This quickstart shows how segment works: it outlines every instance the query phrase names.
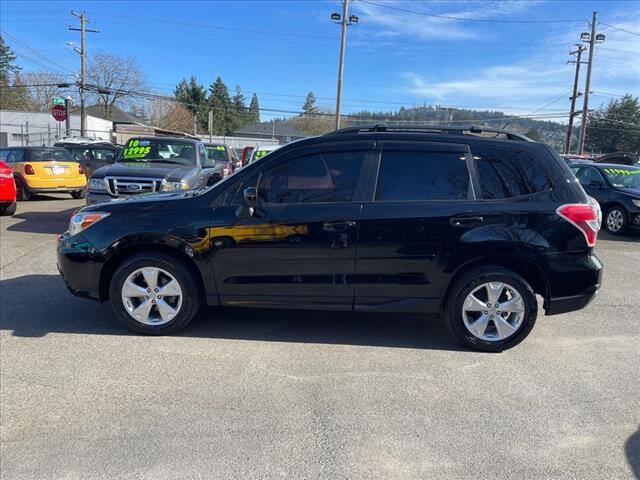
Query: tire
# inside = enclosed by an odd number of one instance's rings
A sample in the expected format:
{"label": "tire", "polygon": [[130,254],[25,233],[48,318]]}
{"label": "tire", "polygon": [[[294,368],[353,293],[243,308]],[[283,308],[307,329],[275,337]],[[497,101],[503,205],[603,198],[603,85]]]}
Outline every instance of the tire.
{"label": "tire", "polygon": [[32,193],[21,179],[16,179],[15,184],[16,182],[17,198],[18,201],[29,201],[32,197]]}
{"label": "tire", "polygon": [[75,199],[83,199],[85,198],[87,193],[87,189],[85,188],[82,189],[78,191],[73,191],[70,193],[72,198]]}
{"label": "tire", "polygon": [[[180,259],[162,252],[147,252],[134,255],[123,262],[118,268],[111,279],[109,291],[110,301],[116,315],[121,322],[130,329],[139,333],[151,335],[167,335],[178,331],[186,326],[195,316],[199,311],[202,301],[199,285],[193,277],[192,270]],[[131,290],[123,290],[126,280],[132,280],[138,286],[149,293],[148,300],[140,296],[125,301],[123,294]],[[158,294],[146,288],[146,277],[140,273],[135,273],[143,268],[161,271],[157,277],[159,290]],[[179,285],[181,296],[179,303],[175,301],[177,297],[166,294],[161,298],[162,282],[167,280],[170,275]],[[155,302],[149,305],[151,309],[146,322],[135,319],[129,312],[137,306],[141,306],[143,302]],[[160,301],[169,306],[177,313],[170,320],[166,320],[164,315],[160,314]],[[136,296],[141,291],[135,290]]]}
{"label": "tire", "polygon": [[[466,273],[455,282],[449,290],[444,311],[448,325],[457,338],[467,346],[473,349],[492,352],[500,352],[514,347],[526,338],[534,326],[537,316],[537,299],[531,287],[519,274],[499,266],[487,266]],[[489,283],[495,297],[501,283],[505,287],[492,308],[488,306]],[[501,318],[496,313],[496,305],[501,305],[511,312],[501,311]],[[472,333],[473,326],[483,334]],[[474,294],[475,300],[470,300],[470,294]],[[507,300],[512,300],[516,303],[507,304]],[[497,318],[503,319],[498,326]],[[482,319],[481,324],[474,323]],[[469,311],[476,308],[483,310]],[[505,324],[509,324],[509,329]]]}
{"label": "tire", "polygon": [[613,235],[622,235],[626,230],[628,224],[627,220],[628,216],[625,208],[619,205],[615,205],[608,210],[604,218],[604,226],[607,231],[608,232]]}
{"label": "tire", "polygon": [[14,202],[0,206],[0,216],[11,216],[16,212],[17,202]]}

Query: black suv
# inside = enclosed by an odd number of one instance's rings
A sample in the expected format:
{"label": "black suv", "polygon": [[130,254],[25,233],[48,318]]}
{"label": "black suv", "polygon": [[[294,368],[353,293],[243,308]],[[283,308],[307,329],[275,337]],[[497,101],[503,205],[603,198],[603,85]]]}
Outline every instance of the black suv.
{"label": "black suv", "polygon": [[88,187],[87,204],[103,202],[139,194],[183,190],[193,190],[212,185],[224,177],[223,168],[208,157],[204,144],[198,140],[182,138],[156,137],[135,137],[128,141],[116,163],[98,169],[90,176]]}
{"label": "black suv", "polygon": [[624,234],[629,227],[640,227],[640,167],[615,164],[597,163],[587,164],[578,163],[569,165],[588,195],[597,200],[604,214],[603,225],[608,232],[617,235]]}
{"label": "black suv", "polygon": [[177,192],[88,207],[75,214],[58,244],[58,266],[72,293],[104,301],[110,299],[118,318],[134,331],[160,335],[184,328],[203,304],[213,305],[394,312],[441,312],[455,334],[472,348],[497,351],[515,346],[529,334],[538,314],[537,294],[543,298],[547,316],[581,309],[592,299],[600,284],[602,265],[593,253],[600,221],[600,209],[586,194],[563,160],[549,147],[510,132],[476,128],[428,128],[394,129],[382,126],[346,128],[327,135],[294,142],[238,171],[213,187],[191,192]]}

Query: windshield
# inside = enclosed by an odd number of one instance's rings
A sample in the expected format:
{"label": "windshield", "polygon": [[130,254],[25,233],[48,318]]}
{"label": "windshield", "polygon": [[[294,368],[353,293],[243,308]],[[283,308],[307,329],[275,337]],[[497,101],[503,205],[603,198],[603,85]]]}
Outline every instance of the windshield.
{"label": "windshield", "polygon": [[261,158],[262,158],[272,152],[274,150],[262,149],[257,149],[259,150],[254,151],[252,157],[251,162],[253,162]]}
{"label": "windshield", "polygon": [[193,143],[157,138],[159,139],[130,139],[127,143],[118,162],[170,163],[184,165],[195,165],[196,161],[195,150],[195,146]]}
{"label": "windshield", "polygon": [[221,145],[217,146],[206,146],[207,157],[212,160],[217,161],[221,161],[228,162],[228,156],[225,147]]}
{"label": "windshield", "polygon": [[632,167],[611,167],[603,170],[608,179],[614,187],[640,188],[640,168]]}
{"label": "windshield", "polygon": [[30,150],[30,161],[36,162],[37,161],[72,161],[71,156],[67,150],[62,149],[40,148],[35,148]]}

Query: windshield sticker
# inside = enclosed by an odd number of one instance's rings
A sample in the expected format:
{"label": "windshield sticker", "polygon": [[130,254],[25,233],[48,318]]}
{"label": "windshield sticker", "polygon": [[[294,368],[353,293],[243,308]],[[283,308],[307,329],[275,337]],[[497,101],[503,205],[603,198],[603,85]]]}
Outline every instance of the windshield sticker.
{"label": "windshield sticker", "polygon": [[151,152],[150,140],[130,140],[126,146],[123,151],[123,157],[126,159],[134,159],[143,158]]}
{"label": "windshield sticker", "polygon": [[629,175],[640,174],[640,170],[632,170],[613,168],[607,168],[603,170],[605,171],[605,173],[613,175]]}

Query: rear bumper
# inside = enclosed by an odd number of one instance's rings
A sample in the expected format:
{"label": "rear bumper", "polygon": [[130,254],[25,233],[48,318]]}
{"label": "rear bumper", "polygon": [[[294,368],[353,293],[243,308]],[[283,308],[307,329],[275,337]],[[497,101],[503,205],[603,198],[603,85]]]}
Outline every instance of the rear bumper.
{"label": "rear bumper", "polygon": [[579,310],[587,306],[594,298],[602,283],[603,265],[595,255],[590,255],[577,259],[570,264],[565,263],[562,265],[564,272],[553,272],[550,278],[550,294],[545,304],[545,311],[547,315],[555,315]]}
{"label": "rear bumper", "polygon": [[31,193],[65,193],[78,192],[83,190],[84,186],[76,186],[78,187],[70,186],[65,186],[61,187],[27,187]]}
{"label": "rear bumper", "polygon": [[26,186],[30,191],[35,192],[47,193],[64,191],[67,192],[84,189],[87,183],[86,178],[83,173],[82,177],[65,179],[47,179],[45,180],[37,178],[27,178],[26,176],[22,177]]}

